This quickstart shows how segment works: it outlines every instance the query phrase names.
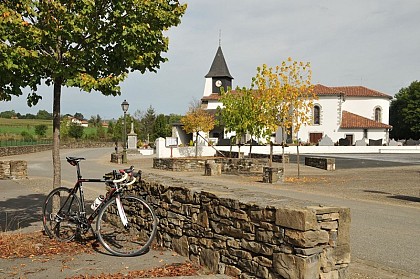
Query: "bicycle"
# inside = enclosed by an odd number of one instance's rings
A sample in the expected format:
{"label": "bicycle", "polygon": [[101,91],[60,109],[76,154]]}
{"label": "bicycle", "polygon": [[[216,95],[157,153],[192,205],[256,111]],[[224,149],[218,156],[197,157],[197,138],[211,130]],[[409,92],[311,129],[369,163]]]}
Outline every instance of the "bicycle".
{"label": "bicycle", "polygon": [[[87,233],[90,229],[97,239],[107,251],[116,256],[137,256],[147,252],[156,234],[158,221],[153,209],[146,201],[138,197],[130,195],[125,195],[124,191],[138,179],[132,167],[105,175],[103,179],[82,178],[79,162],[86,158],[76,157],[66,157],[68,163],[77,168],[77,179],[74,188],[60,187],[51,191],[44,202],[42,211],[44,228],[47,235],[60,241],[72,241],[75,237]],[[101,201],[97,199],[92,205],[93,213],[87,218],[83,186],[84,182],[104,182],[108,191]],[[96,232],[92,225],[97,216]]]}

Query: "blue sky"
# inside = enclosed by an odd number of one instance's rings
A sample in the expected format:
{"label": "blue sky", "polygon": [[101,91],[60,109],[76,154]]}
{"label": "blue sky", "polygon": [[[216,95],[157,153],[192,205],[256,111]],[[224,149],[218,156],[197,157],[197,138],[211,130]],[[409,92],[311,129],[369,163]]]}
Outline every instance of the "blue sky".
{"label": "blue sky", "polygon": [[[250,86],[251,79],[256,73],[256,67],[265,63],[272,66],[278,65],[289,56],[295,60],[311,62],[313,74],[312,82],[332,86],[362,85],[392,95],[415,80],[420,80],[420,2],[416,0],[359,0],[347,1],[325,0],[297,0],[293,1],[279,0],[227,0],[200,1],[196,0],[188,2],[188,8],[180,25],[167,33],[170,41],[169,50],[165,56],[170,60],[163,64],[158,72],[145,74],[133,73],[121,84],[123,95],[116,97],[106,97],[97,92],[86,93],[74,88],[63,88],[61,110],[63,114],[80,112],[87,118],[98,114],[104,119],[118,118],[123,114],[120,105],[125,98],[130,104],[129,113],[133,114],[137,111],[145,111],[151,105],[157,113],[171,114],[184,114],[193,100],[199,100],[203,95],[205,76],[209,70],[219,44],[219,30],[221,30],[221,46],[231,74],[234,78],[233,86]],[[44,96],[37,106],[30,108],[26,106],[26,96],[14,99],[10,102],[0,102],[0,111],[11,110],[22,113],[36,113],[40,108],[52,112],[52,88],[41,87],[39,93]]]}

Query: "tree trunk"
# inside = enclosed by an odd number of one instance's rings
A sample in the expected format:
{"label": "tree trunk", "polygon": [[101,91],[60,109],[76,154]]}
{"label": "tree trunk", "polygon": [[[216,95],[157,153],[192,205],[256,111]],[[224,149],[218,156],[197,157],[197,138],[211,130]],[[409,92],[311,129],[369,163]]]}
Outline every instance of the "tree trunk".
{"label": "tree trunk", "polygon": [[194,149],[196,149],[195,153],[195,157],[198,157],[198,138],[199,132],[196,132],[196,148]]}
{"label": "tree trunk", "polygon": [[299,179],[300,177],[300,158],[299,147],[299,143],[298,141],[297,148],[297,175]]}
{"label": "tree trunk", "polygon": [[273,143],[270,139],[270,150],[269,163],[269,167],[272,167],[273,157]]}
{"label": "tree trunk", "polygon": [[282,180],[284,183],[285,173],[285,162],[284,158],[285,152],[285,146],[286,144],[285,135],[287,139],[287,136],[286,129],[283,125],[282,130],[282,163],[283,173]]}
{"label": "tree trunk", "polygon": [[62,81],[59,79],[54,80],[53,99],[53,147],[52,151],[53,167],[53,188],[60,187],[61,183],[61,172],[60,149],[60,109],[61,93],[61,89]]}
{"label": "tree trunk", "polygon": [[252,158],[252,137],[251,135],[250,144],[249,153],[248,157],[251,158]]}

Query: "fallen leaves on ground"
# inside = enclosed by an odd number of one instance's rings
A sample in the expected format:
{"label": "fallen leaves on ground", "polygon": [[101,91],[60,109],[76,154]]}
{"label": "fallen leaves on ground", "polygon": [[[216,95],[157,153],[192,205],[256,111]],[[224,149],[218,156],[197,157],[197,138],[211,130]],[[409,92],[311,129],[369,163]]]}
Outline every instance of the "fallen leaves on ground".
{"label": "fallen leaves on ground", "polygon": [[285,177],[284,181],[286,182],[293,183],[306,183],[323,182],[327,182],[327,178],[323,177]]}
{"label": "fallen leaves on ground", "polygon": [[[33,232],[31,233],[0,233],[0,258],[6,259],[25,258],[29,258],[33,261],[48,262],[54,255],[65,255],[71,257],[62,261],[62,271],[68,268],[67,262],[73,260],[72,256],[83,253],[94,253],[92,246],[96,243],[94,239],[88,241],[86,240],[80,242],[76,241],[66,242],[60,242],[50,238],[42,232]],[[167,265],[146,270],[141,270],[129,271],[122,273],[108,274],[104,273],[97,275],[78,275],[70,279],[108,279],[131,278],[173,277],[178,276],[196,276],[202,268],[198,265],[194,264],[190,262]],[[24,263],[21,267],[25,267]]]}
{"label": "fallen leaves on ground", "polygon": [[108,274],[104,273],[97,275],[81,275],[69,278],[70,279],[111,279],[134,278],[148,278],[165,277],[188,276],[197,276],[200,269],[201,268],[197,265],[187,262],[187,263],[167,265],[163,267],[160,267],[147,270],[131,271],[123,274],[123,273]]}
{"label": "fallen leaves on ground", "polygon": [[86,245],[87,241],[81,242],[74,241],[68,242],[60,242],[50,238],[42,232],[33,232],[31,233],[0,233],[0,258],[6,259],[15,258],[29,258],[37,256],[66,255],[74,255],[82,253],[92,253],[93,251],[92,245]]}

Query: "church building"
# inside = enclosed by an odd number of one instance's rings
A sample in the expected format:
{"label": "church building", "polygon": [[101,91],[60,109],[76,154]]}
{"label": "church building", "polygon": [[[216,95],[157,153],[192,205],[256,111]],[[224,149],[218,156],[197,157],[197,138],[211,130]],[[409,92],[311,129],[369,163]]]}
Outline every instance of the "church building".
{"label": "church building", "polygon": [[[361,86],[327,86],[316,83],[314,90],[319,99],[314,101],[314,105],[311,114],[311,122],[306,125],[301,126],[297,139],[294,140],[304,144],[318,144],[321,139],[326,138],[334,144],[348,145],[361,144],[387,144],[389,140],[389,130],[393,127],[389,125],[389,107],[392,97],[386,94]],[[232,83],[233,77],[230,73],[222,51],[221,46],[219,46],[212,64],[208,73],[205,77],[205,83],[203,95],[201,99],[202,107],[212,114],[216,113],[218,107],[224,107],[220,100],[222,87],[226,93],[229,88],[233,88]],[[232,134],[225,134],[223,127],[216,127],[208,134],[209,138],[219,142],[228,142]],[[278,144],[282,141],[281,129],[278,130],[273,138]],[[242,140],[248,141],[249,137]]]}

